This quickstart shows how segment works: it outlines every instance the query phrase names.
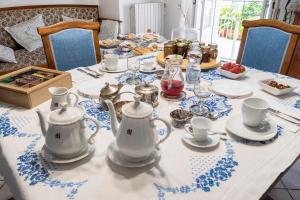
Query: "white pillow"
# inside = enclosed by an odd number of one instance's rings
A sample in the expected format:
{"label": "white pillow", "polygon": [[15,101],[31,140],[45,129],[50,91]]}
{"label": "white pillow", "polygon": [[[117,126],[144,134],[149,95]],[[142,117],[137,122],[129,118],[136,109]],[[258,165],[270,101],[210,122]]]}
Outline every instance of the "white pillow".
{"label": "white pillow", "polygon": [[5,27],[5,29],[16,41],[18,43],[30,52],[31,52],[43,46],[43,44],[40,36],[37,31],[37,28],[40,27],[45,26],[43,19],[41,14],[40,14],[36,16],[27,21],[20,23],[10,27]]}
{"label": "white pillow", "polygon": [[2,45],[0,45],[0,61],[4,62],[13,63],[17,63],[13,49],[10,48]]}
{"label": "white pillow", "polygon": [[63,22],[64,21],[80,21],[93,22],[93,19],[89,19],[87,20],[83,19],[73,18],[66,16],[62,15]]}

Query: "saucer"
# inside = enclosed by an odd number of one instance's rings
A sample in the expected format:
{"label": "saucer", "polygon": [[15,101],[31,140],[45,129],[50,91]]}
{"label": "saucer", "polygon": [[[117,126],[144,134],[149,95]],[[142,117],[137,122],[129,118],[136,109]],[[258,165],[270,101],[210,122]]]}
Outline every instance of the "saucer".
{"label": "saucer", "polygon": [[112,142],[109,146],[107,150],[107,155],[110,160],[117,165],[121,166],[122,167],[133,168],[144,167],[154,163],[158,161],[159,160],[161,155],[159,150],[155,150],[149,157],[149,158],[143,161],[139,162],[131,162],[124,159],[120,154],[117,146],[115,142]]}
{"label": "saucer", "polygon": [[80,160],[92,154],[95,150],[95,143],[91,144],[88,144],[88,147],[86,151],[78,156],[71,158],[64,158],[58,157],[47,150],[45,144],[42,148],[40,154],[44,159],[50,162],[59,164],[63,164],[72,163]]}
{"label": "saucer", "polygon": [[168,100],[179,101],[183,100],[186,96],[186,93],[187,92],[183,91],[177,96],[170,96],[166,95],[162,90],[160,93],[161,97],[162,97]]}
{"label": "saucer", "polygon": [[200,142],[195,140],[193,136],[191,136],[188,132],[187,134],[186,130],[182,136],[182,140],[186,143],[194,147],[199,148],[210,148],[214,147],[218,145],[220,141],[220,137],[217,135],[208,135],[208,139],[206,141]]}
{"label": "saucer", "polygon": [[119,73],[127,71],[127,67],[125,65],[123,66],[124,65],[119,65],[117,69],[115,70],[110,70],[105,67],[106,66],[101,64],[98,70],[99,70],[99,72],[115,73]]}
{"label": "saucer", "polygon": [[241,115],[235,115],[228,119],[226,123],[226,129],[231,133],[242,138],[254,141],[265,141],[271,139],[277,135],[277,124],[272,120],[268,118],[264,123],[257,127],[251,127],[244,125]]}
{"label": "saucer", "polygon": [[141,69],[139,71],[143,73],[153,73],[157,71],[159,69],[156,67],[154,67],[150,70],[145,70],[142,66]]}
{"label": "saucer", "polygon": [[99,82],[99,80],[93,80],[80,84],[80,85],[77,90],[78,94],[86,98],[94,99],[98,99],[99,98],[100,90],[106,85],[102,82]]}

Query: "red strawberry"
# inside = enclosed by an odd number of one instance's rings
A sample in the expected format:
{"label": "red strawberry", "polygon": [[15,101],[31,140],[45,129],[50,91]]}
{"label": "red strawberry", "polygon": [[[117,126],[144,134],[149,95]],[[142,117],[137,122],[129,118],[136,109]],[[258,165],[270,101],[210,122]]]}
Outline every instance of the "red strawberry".
{"label": "red strawberry", "polygon": [[242,71],[241,67],[236,66],[234,67],[231,69],[230,68],[230,72],[238,74],[238,73],[242,73]]}

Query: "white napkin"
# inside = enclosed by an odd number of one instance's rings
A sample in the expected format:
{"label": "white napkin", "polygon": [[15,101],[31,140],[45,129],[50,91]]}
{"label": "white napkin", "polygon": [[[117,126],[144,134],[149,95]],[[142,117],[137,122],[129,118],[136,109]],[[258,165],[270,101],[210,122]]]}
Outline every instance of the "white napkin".
{"label": "white napkin", "polygon": [[285,105],[279,101],[271,100],[269,100],[270,106],[273,109],[281,112],[285,114],[295,118],[299,120],[300,120],[300,110],[295,108],[294,107]]}

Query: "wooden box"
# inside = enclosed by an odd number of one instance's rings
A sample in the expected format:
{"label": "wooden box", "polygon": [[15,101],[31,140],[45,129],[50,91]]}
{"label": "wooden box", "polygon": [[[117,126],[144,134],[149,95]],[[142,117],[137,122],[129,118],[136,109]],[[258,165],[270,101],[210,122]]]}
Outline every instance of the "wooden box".
{"label": "wooden box", "polygon": [[[39,67],[31,66],[0,76],[0,101],[19,106],[27,108],[32,108],[46,101],[52,97],[48,91],[48,87],[61,87],[72,88],[72,82],[71,73],[65,72]],[[31,73],[36,76],[40,75],[40,79],[36,77],[34,78],[39,79],[34,84],[30,83],[19,86],[16,84],[18,78],[18,81],[24,77],[19,78],[17,77],[24,76]],[[42,76],[43,73],[50,76]],[[32,77],[32,75],[28,75]],[[10,80],[14,80],[10,82]],[[26,79],[22,80],[25,81]]]}

